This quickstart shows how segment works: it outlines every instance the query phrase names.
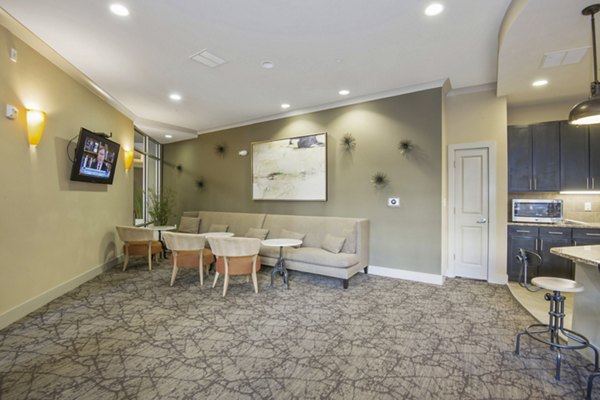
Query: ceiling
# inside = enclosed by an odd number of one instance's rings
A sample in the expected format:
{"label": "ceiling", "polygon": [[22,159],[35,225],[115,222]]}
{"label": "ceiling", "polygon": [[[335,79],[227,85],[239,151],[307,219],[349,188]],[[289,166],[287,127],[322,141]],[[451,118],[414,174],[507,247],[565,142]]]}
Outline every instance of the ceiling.
{"label": "ceiling", "polygon": [[[590,17],[582,15],[581,10],[594,2],[587,0],[531,0],[514,2],[519,6],[514,18],[505,20],[506,34],[500,38],[499,50],[497,92],[498,96],[506,96],[510,106],[533,104],[543,101],[548,102],[571,99],[575,102],[590,96],[590,83],[593,79],[593,66],[591,46],[592,37]],[[548,68],[541,68],[543,54],[578,48],[587,48],[586,54],[579,63]],[[549,81],[547,86],[535,88],[531,87],[532,81],[544,78]]]}
{"label": "ceiling", "polygon": [[[591,71],[589,53],[579,65],[563,66],[543,71],[551,83],[541,90],[530,88],[531,79],[538,78],[541,55],[545,52],[590,45],[589,20],[579,14],[586,4],[578,0],[513,0],[509,18],[502,24],[511,0],[437,0],[446,6],[442,14],[428,18],[423,12],[430,0],[327,0],[307,0],[292,2],[277,0],[247,0],[234,2],[221,0],[116,0],[130,9],[129,17],[119,17],[108,11],[112,0],[0,0],[1,7],[58,53],[110,97],[129,111],[137,125],[163,143],[191,138],[200,133],[346,104],[422,88],[440,86],[445,79],[450,79],[453,90],[498,82],[498,93],[516,104],[545,101],[567,96],[580,97],[587,93]],[[190,60],[191,56],[205,49],[225,60],[224,64],[212,69]],[[168,99],[171,93],[179,93],[183,100],[176,102]],[[262,68],[263,61],[273,61],[274,69]],[[342,88],[351,91],[346,97],[337,94]],[[290,109],[282,110],[281,103],[290,103]]]}

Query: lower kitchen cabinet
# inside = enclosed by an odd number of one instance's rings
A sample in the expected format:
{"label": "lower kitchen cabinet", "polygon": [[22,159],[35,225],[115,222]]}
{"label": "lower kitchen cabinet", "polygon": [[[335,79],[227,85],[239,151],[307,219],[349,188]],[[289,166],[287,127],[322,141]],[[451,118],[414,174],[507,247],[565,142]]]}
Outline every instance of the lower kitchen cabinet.
{"label": "lower kitchen cabinet", "polygon": [[[516,259],[519,249],[522,248],[526,250],[537,252],[538,248],[538,244],[539,228],[534,226],[508,226],[508,258],[507,262],[508,266],[507,270],[508,274],[508,279],[511,281],[518,281],[521,268],[520,264]],[[528,269],[528,278],[531,279],[536,273],[535,269]]]}
{"label": "lower kitchen cabinet", "polygon": [[539,248],[538,253],[542,258],[542,266],[539,271],[539,276],[548,276],[569,279],[574,279],[574,264],[569,260],[551,253],[550,249],[554,247],[559,247],[572,246],[572,232],[571,228],[551,228],[541,227],[539,230]]}
{"label": "lower kitchen cabinet", "polygon": [[[578,229],[559,227],[545,227],[512,225],[508,227],[508,256],[507,265],[508,279],[511,281],[518,281],[521,266],[516,257],[520,248],[538,253],[542,259],[542,263],[539,268],[531,268],[528,272],[528,279],[538,276],[544,276],[557,277],[569,279],[574,279],[574,265],[571,261],[550,253],[550,249],[554,247],[562,247],[574,245],[573,238],[578,231],[579,244],[583,244],[584,241],[588,242],[595,239],[600,245],[600,230]],[[597,233],[599,236],[590,236],[590,233]]]}

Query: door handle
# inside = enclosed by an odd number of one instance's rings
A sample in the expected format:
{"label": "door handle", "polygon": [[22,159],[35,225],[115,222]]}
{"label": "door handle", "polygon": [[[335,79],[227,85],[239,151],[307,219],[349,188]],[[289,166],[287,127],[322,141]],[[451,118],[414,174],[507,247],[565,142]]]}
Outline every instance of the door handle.
{"label": "door handle", "polygon": [[483,224],[487,222],[487,219],[486,218],[482,218],[476,221],[476,222],[480,224]]}

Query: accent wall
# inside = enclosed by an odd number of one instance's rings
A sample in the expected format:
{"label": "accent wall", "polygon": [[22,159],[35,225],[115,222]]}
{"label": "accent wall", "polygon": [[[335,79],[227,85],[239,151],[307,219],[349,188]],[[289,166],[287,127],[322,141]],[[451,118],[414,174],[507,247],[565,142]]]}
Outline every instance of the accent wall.
{"label": "accent wall", "polygon": [[[441,275],[442,176],[442,88],[428,90],[260,123],[201,135],[196,139],[164,146],[163,182],[165,187],[174,190],[177,199],[176,218],[185,210],[201,210],[368,218],[370,222],[370,265],[437,275]],[[328,139],[327,159],[328,197],[327,202],[273,201],[252,201],[251,143],[299,136],[327,131]],[[347,132],[356,138],[356,150],[346,153],[341,144],[341,139]],[[376,172],[386,173],[390,184],[378,189],[369,181]],[[398,148],[400,140],[411,140],[415,147],[407,156],[403,156]],[[388,197],[400,197],[400,208],[387,207]],[[214,147],[222,143],[228,148],[224,156],[217,154]],[[246,158],[238,155],[239,150],[247,150],[249,154]],[[198,188],[196,182],[200,178],[204,183],[204,188]]]}

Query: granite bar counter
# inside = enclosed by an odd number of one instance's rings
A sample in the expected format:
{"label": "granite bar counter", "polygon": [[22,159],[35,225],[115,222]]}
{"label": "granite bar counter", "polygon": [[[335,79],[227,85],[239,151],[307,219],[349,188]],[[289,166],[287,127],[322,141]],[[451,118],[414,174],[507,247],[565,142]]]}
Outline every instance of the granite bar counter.
{"label": "granite bar counter", "polygon": [[[580,333],[587,337],[592,343],[598,347],[600,346],[600,245],[594,245],[590,246],[577,246],[552,248],[550,252],[558,256],[572,260],[576,263],[575,276],[575,280],[584,286],[584,291],[575,295],[573,306],[573,310],[572,329],[576,332]],[[591,351],[585,351],[582,354],[591,360]]]}

